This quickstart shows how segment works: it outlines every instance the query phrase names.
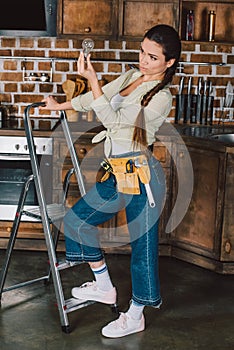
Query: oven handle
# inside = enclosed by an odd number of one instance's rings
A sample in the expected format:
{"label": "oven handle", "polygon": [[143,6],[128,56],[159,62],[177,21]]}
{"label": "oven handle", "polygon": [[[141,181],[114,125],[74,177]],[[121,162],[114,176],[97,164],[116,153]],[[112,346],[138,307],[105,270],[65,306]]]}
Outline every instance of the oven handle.
{"label": "oven handle", "polygon": [[20,156],[3,155],[0,155],[0,160],[16,160],[14,161],[23,160],[30,160],[30,156],[29,155],[23,156],[22,155]]}

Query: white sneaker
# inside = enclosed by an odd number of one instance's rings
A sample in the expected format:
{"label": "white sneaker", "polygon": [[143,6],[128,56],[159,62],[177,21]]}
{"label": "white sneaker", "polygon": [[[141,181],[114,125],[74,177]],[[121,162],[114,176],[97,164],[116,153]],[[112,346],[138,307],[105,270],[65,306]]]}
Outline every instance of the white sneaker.
{"label": "white sneaker", "polygon": [[114,287],[109,291],[103,291],[99,289],[95,281],[91,282],[87,282],[78,287],[73,288],[71,293],[74,298],[85,300],[90,300],[99,302],[107,304],[114,304],[116,303],[117,295],[116,288]]}
{"label": "white sneaker", "polygon": [[144,331],[145,327],[145,322],[144,315],[141,316],[143,317],[139,320],[135,320],[130,317],[127,313],[120,313],[120,317],[116,320],[110,323],[102,329],[102,335],[109,338],[116,338],[121,337],[138,332]]}

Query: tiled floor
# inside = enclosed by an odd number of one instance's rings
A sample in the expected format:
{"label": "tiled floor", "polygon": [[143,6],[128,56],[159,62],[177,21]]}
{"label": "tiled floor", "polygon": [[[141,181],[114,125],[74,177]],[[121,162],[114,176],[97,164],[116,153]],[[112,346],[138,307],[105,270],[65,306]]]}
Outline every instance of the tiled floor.
{"label": "tiled floor", "polygon": [[[160,257],[160,270],[163,305],[160,310],[145,308],[146,328],[144,332],[118,339],[109,339],[102,337],[99,329],[115,317],[108,306],[97,303],[69,314],[72,332],[68,334],[62,333],[58,312],[55,305],[55,298],[53,284],[45,286],[42,282],[13,291],[4,293],[2,297],[2,304],[0,312],[0,350],[101,350],[144,350],[234,350],[234,276],[223,276],[175,259]],[[13,253],[6,285],[30,278],[38,277],[44,274],[47,259],[45,253],[25,252],[17,251]],[[107,255],[107,262],[114,283],[117,287],[119,296],[118,300],[120,311],[126,311],[131,291],[129,270],[130,256],[126,255]],[[64,289],[67,298],[70,294],[71,287],[92,279],[92,275],[87,265],[81,265],[62,272]],[[0,249],[0,267],[3,260],[4,251]]]}

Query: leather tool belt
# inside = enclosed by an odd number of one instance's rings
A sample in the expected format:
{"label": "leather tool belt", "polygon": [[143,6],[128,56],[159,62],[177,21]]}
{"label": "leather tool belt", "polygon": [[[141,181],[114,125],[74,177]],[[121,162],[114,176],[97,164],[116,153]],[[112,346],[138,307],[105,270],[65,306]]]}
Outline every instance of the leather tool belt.
{"label": "leather tool belt", "polygon": [[146,155],[143,154],[135,157],[117,158],[112,158],[104,159],[101,164],[105,171],[106,171],[102,178],[101,177],[101,182],[106,181],[109,177],[111,172],[116,178],[118,190],[120,192],[128,194],[140,194],[139,178],[143,184],[149,184],[150,180],[150,171]]}

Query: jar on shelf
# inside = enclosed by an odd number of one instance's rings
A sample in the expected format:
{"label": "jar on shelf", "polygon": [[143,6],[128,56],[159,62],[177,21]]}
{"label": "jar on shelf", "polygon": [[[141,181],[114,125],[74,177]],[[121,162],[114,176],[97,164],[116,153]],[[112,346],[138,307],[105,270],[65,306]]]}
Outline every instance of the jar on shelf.
{"label": "jar on shelf", "polygon": [[193,10],[189,10],[187,14],[186,21],[186,40],[194,40],[194,12]]}
{"label": "jar on shelf", "polygon": [[210,41],[211,42],[215,40],[215,25],[216,15],[215,11],[209,11],[208,18],[209,16],[209,22],[208,20],[209,25],[208,32],[208,41]]}

